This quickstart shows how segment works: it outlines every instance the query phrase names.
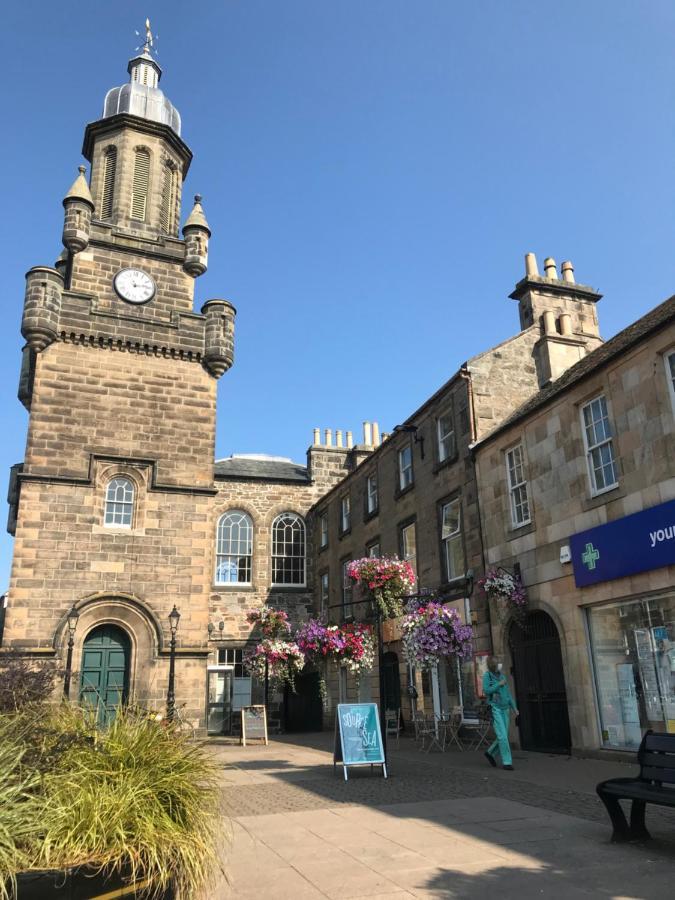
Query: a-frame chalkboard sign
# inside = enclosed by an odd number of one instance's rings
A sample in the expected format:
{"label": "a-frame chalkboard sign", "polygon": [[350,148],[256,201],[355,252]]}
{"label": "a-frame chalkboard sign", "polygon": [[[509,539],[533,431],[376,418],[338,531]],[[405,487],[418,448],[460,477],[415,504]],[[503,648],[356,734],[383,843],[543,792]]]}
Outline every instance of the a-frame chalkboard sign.
{"label": "a-frame chalkboard sign", "polygon": [[253,706],[246,706],[241,708],[241,742],[245,747],[248,740],[262,740],[266,746],[268,741],[266,714],[266,709],[264,705],[257,705]]}
{"label": "a-frame chalkboard sign", "polygon": [[334,755],[334,765],[342,763],[345,781],[348,780],[348,766],[381,765],[384,777],[387,778],[387,773],[377,703],[362,703],[360,704],[338,704],[336,713]]}

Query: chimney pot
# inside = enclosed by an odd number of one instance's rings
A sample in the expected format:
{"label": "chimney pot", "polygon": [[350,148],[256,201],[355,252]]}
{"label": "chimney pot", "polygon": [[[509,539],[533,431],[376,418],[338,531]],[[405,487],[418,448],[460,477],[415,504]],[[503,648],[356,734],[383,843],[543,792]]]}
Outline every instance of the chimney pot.
{"label": "chimney pot", "polygon": [[376,448],[380,444],[380,440],[379,423],[375,421],[372,425],[372,436],[373,444]]}
{"label": "chimney pot", "polygon": [[314,428],[313,431],[313,445],[316,446],[320,446],[320,428]]}
{"label": "chimney pot", "polygon": [[367,446],[372,446],[372,427],[370,422],[364,421],[363,424],[363,432],[364,444]]}
{"label": "chimney pot", "polygon": [[552,280],[558,280],[558,278],[555,260],[549,257],[544,260],[545,277]]}
{"label": "chimney pot", "polygon": [[560,334],[569,336],[572,335],[572,331],[571,316],[569,313],[562,313],[560,316]]}
{"label": "chimney pot", "polygon": [[527,277],[535,276],[539,277],[539,273],[538,266],[536,256],[534,253],[530,252],[525,255],[525,271]]}
{"label": "chimney pot", "polygon": [[555,318],[553,311],[548,310],[543,313],[543,321],[544,333],[548,335],[556,333]]}
{"label": "chimney pot", "polygon": [[336,429],[336,445],[339,449],[343,447],[343,433],[341,429]]}
{"label": "chimney pot", "polygon": [[353,436],[352,431],[347,431],[346,434],[346,445],[349,450],[353,447]]}
{"label": "chimney pot", "polygon": [[563,281],[574,284],[575,282],[574,272],[574,268],[572,262],[568,260],[569,261],[564,261],[561,265],[561,272]]}
{"label": "chimney pot", "polygon": [[332,429],[326,427],[325,432],[325,446],[328,447],[332,447]]}

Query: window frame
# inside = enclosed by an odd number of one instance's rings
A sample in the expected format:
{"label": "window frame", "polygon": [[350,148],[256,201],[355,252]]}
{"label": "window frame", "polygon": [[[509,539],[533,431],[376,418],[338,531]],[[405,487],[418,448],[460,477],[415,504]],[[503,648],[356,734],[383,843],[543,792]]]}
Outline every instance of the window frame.
{"label": "window frame", "polygon": [[[367,542],[365,549],[365,556],[368,558],[381,558],[381,544],[379,536]],[[375,548],[377,548],[378,552],[377,554],[373,554],[371,551]]]}
{"label": "window frame", "polygon": [[329,525],[328,512],[325,511],[319,514],[319,549],[323,550],[327,548],[329,544]]}
{"label": "window frame", "polygon": [[[253,580],[254,536],[254,526],[252,518],[246,511],[238,508],[234,508],[225,511],[219,516],[216,527],[214,585],[221,587],[232,587],[239,588],[252,586]],[[249,532],[249,553],[219,552],[221,541],[221,529],[225,517],[239,515],[246,521]],[[227,558],[247,558],[249,579],[244,581],[236,580],[219,580],[218,573],[221,566]],[[237,574],[239,574],[239,563],[237,563]],[[242,526],[240,521],[237,525]]]}
{"label": "window frame", "polygon": [[[673,415],[675,416],[675,347],[672,347],[663,354],[666,376]],[[671,358],[673,361],[673,369],[671,372]]]}
{"label": "window frame", "polygon": [[[105,488],[103,518],[103,526],[108,529],[120,529],[129,530],[133,529],[136,515],[136,504],[137,486],[133,480],[126,474],[116,474],[107,481]],[[111,486],[116,482],[124,483],[130,487],[131,493],[131,500],[117,500],[109,497],[109,493]],[[129,507],[129,522],[123,522],[107,521],[109,506],[116,506]],[[115,509],[112,514],[115,515]]]}
{"label": "window frame", "polygon": [[[397,477],[398,493],[401,494],[412,488],[414,484],[413,445],[411,440],[399,449],[397,455]],[[403,467],[403,455],[409,452],[409,465]],[[409,472],[409,481],[403,485],[404,476],[404,472]]]}
{"label": "window frame", "polygon": [[[365,488],[365,515],[366,519],[373,517],[379,513],[379,488],[377,470],[373,470],[366,475]],[[374,483],[374,490],[370,489]]]}
{"label": "window frame", "polygon": [[[532,523],[532,512],[528,480],[525,476],[526,466],[523,439],[505,450],[504,455],[509,503],[511,527],[517,529]],[[520,489],[524,489],[524,505],[527,510],[527,517],[520,520],[516,520],[516,506],[515,495]],[[519,464],[522,480],[514,484],[512,478],[513,472],[510,463],[510,458],[516,451],[520,451],[520,463],[514,466],[514,471]]]}
{"label": "window frame", "polygon": [[351,507],[351,497],[349,492],[345,494],[341,495],[339,509],[339,533],[341,537],[347,534],[351,531],[351,522],[352,518]]}
{"label": "window frame", "polygon": [[[444,411],[440,412],[435,421],[436,445],[436,453],[438,464],[443,465],[457,458],[457,433],[454,414],[454,404],[450,401]],[[441,420],[447,418],[451,421],[452,430],[441,436]],[[447,439],[451,434],[452,442],[451,451],[442,456],[443,441]]]}
{"label": "window frame", "polygon": [[[399,551],[401,560],[409,562],[413,568],[416,582],[418,578],[418,551],[419,549],[416,524],[416,518],[412,517],[405,520],[398,525],[398,535]],[[414,539],[414,553],[411,557],[406,555],[406,540],[405,535],[411,528]]]}
{"label": "window frame", "polygon": [[[611,413],[606,393],[601,391],[580,405],[579,409],[583,443],[585,454],[591,497],[596,497],[619,487],[617,457],[614,451],[613,443],[615,435],[611,419]],[[610,436],[597,443],[590,446],[588,440],[587,427],[585,417],[585,411],[598,401],[604,401],[605,411],[605,417],[609,428]],[[615,481],[598,489],[597,485],[594,466],[592,462],[592,452],[604,446],[610,446],[612,468]],[[596,419],[591,422],[594,431]]]}
{"label": "window frame", "polygon": [[319,607],[320,615],[323,616],[327,614],[330,604],[330,574],[328,568],[319,573]]}
{"label": "window frame", "polygon": [[[462,500],[461,495],[457,494],[441,499],[438,503],[440,554],[441,572],[441,580],[443,584],[451,585],[460,583],[466,579],[467,565],[467,559],[465,542]],[[459,574],[451,574],[449,568],[449,556],[448,552],[449,542],[454,539],[458,539],[462,554],[464,571]],[[456,503],[458,507],[458,529],[447,537],[443,537],[444,513],[445,508]]]}
{"label": "window frame", "polygon": [[[341,594],[342,616],[343,621],[353,617],[353,592],[354,584],[351,579],[347,574],[347,567],[352,561],[351,555],[340,560],[341,574]],[[346,611],[349,607],[349,612]]]}
{"label": "window frame", "polygon": [[[307,588],[307,543],[306,524],[304,518],[297,513],[289,510],[277,514],[272,522],[270,532],[271,587],[284,589]],[[300,526],[300,532],[302,536],[302,555],[292,555],[275,553],[276,544],[275,529],[279,522],[285,517],[293,518]],[[275,581],[275,561],[285,559],[302,559],[302,581]]]}

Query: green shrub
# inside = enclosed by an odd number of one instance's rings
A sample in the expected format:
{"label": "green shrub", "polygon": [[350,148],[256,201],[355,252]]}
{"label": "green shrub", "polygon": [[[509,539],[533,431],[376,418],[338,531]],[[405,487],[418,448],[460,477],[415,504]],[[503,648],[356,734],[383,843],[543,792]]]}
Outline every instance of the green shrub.
{"label": "green shrub", "polygon": [[[207,882],[216,862],[216,839],[220,825],[218,813],[219,797],[215,767],[201,748],[155,721],[135,719],[121,710],[107,730],[97,730],[92,716],[66,704],[53,709],[29,709],[0,721],[0,745],[11,727],[25,750],[21,767],[40,783],[33,795],[34,805],[18,804],[25,827],[33,832],[18,844],[14,870],[33,868],[68,869],[85,865],[112,873],[129,873],[134,879],[147,880],[157,893],[173,882],[181,897],[193,897]],[[23,766],[27,744],[30,748],[29,764]]]}
{"label": "green shrub", "polygon": [[33,838],[37,820],[33,790],[38,782],[38,776],[25,771],[21,764],[22,747],[17,740],[0,740],[0,900],[5,900],[9,897],[8,888],[13,886],[16,872],[28,864],[29,857],[25,850]]}

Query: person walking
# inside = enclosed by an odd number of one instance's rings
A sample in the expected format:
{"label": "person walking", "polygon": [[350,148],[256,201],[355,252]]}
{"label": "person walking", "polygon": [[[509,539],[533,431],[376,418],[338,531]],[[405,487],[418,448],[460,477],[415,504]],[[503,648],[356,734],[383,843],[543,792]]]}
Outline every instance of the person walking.
{"label": "person walking", "polygon": [[491,766],[496,767],[495,752],[498,750],[504,770],[513,770],[511,750],[508,740],[511,708],[518,716],[518,711],[508,686],[506,679],[502,673],[502,664],[493,656],[488,661],[488,670],[483,677],[483,691],[491,708],[493,724],[496,739],[484,754]]}

